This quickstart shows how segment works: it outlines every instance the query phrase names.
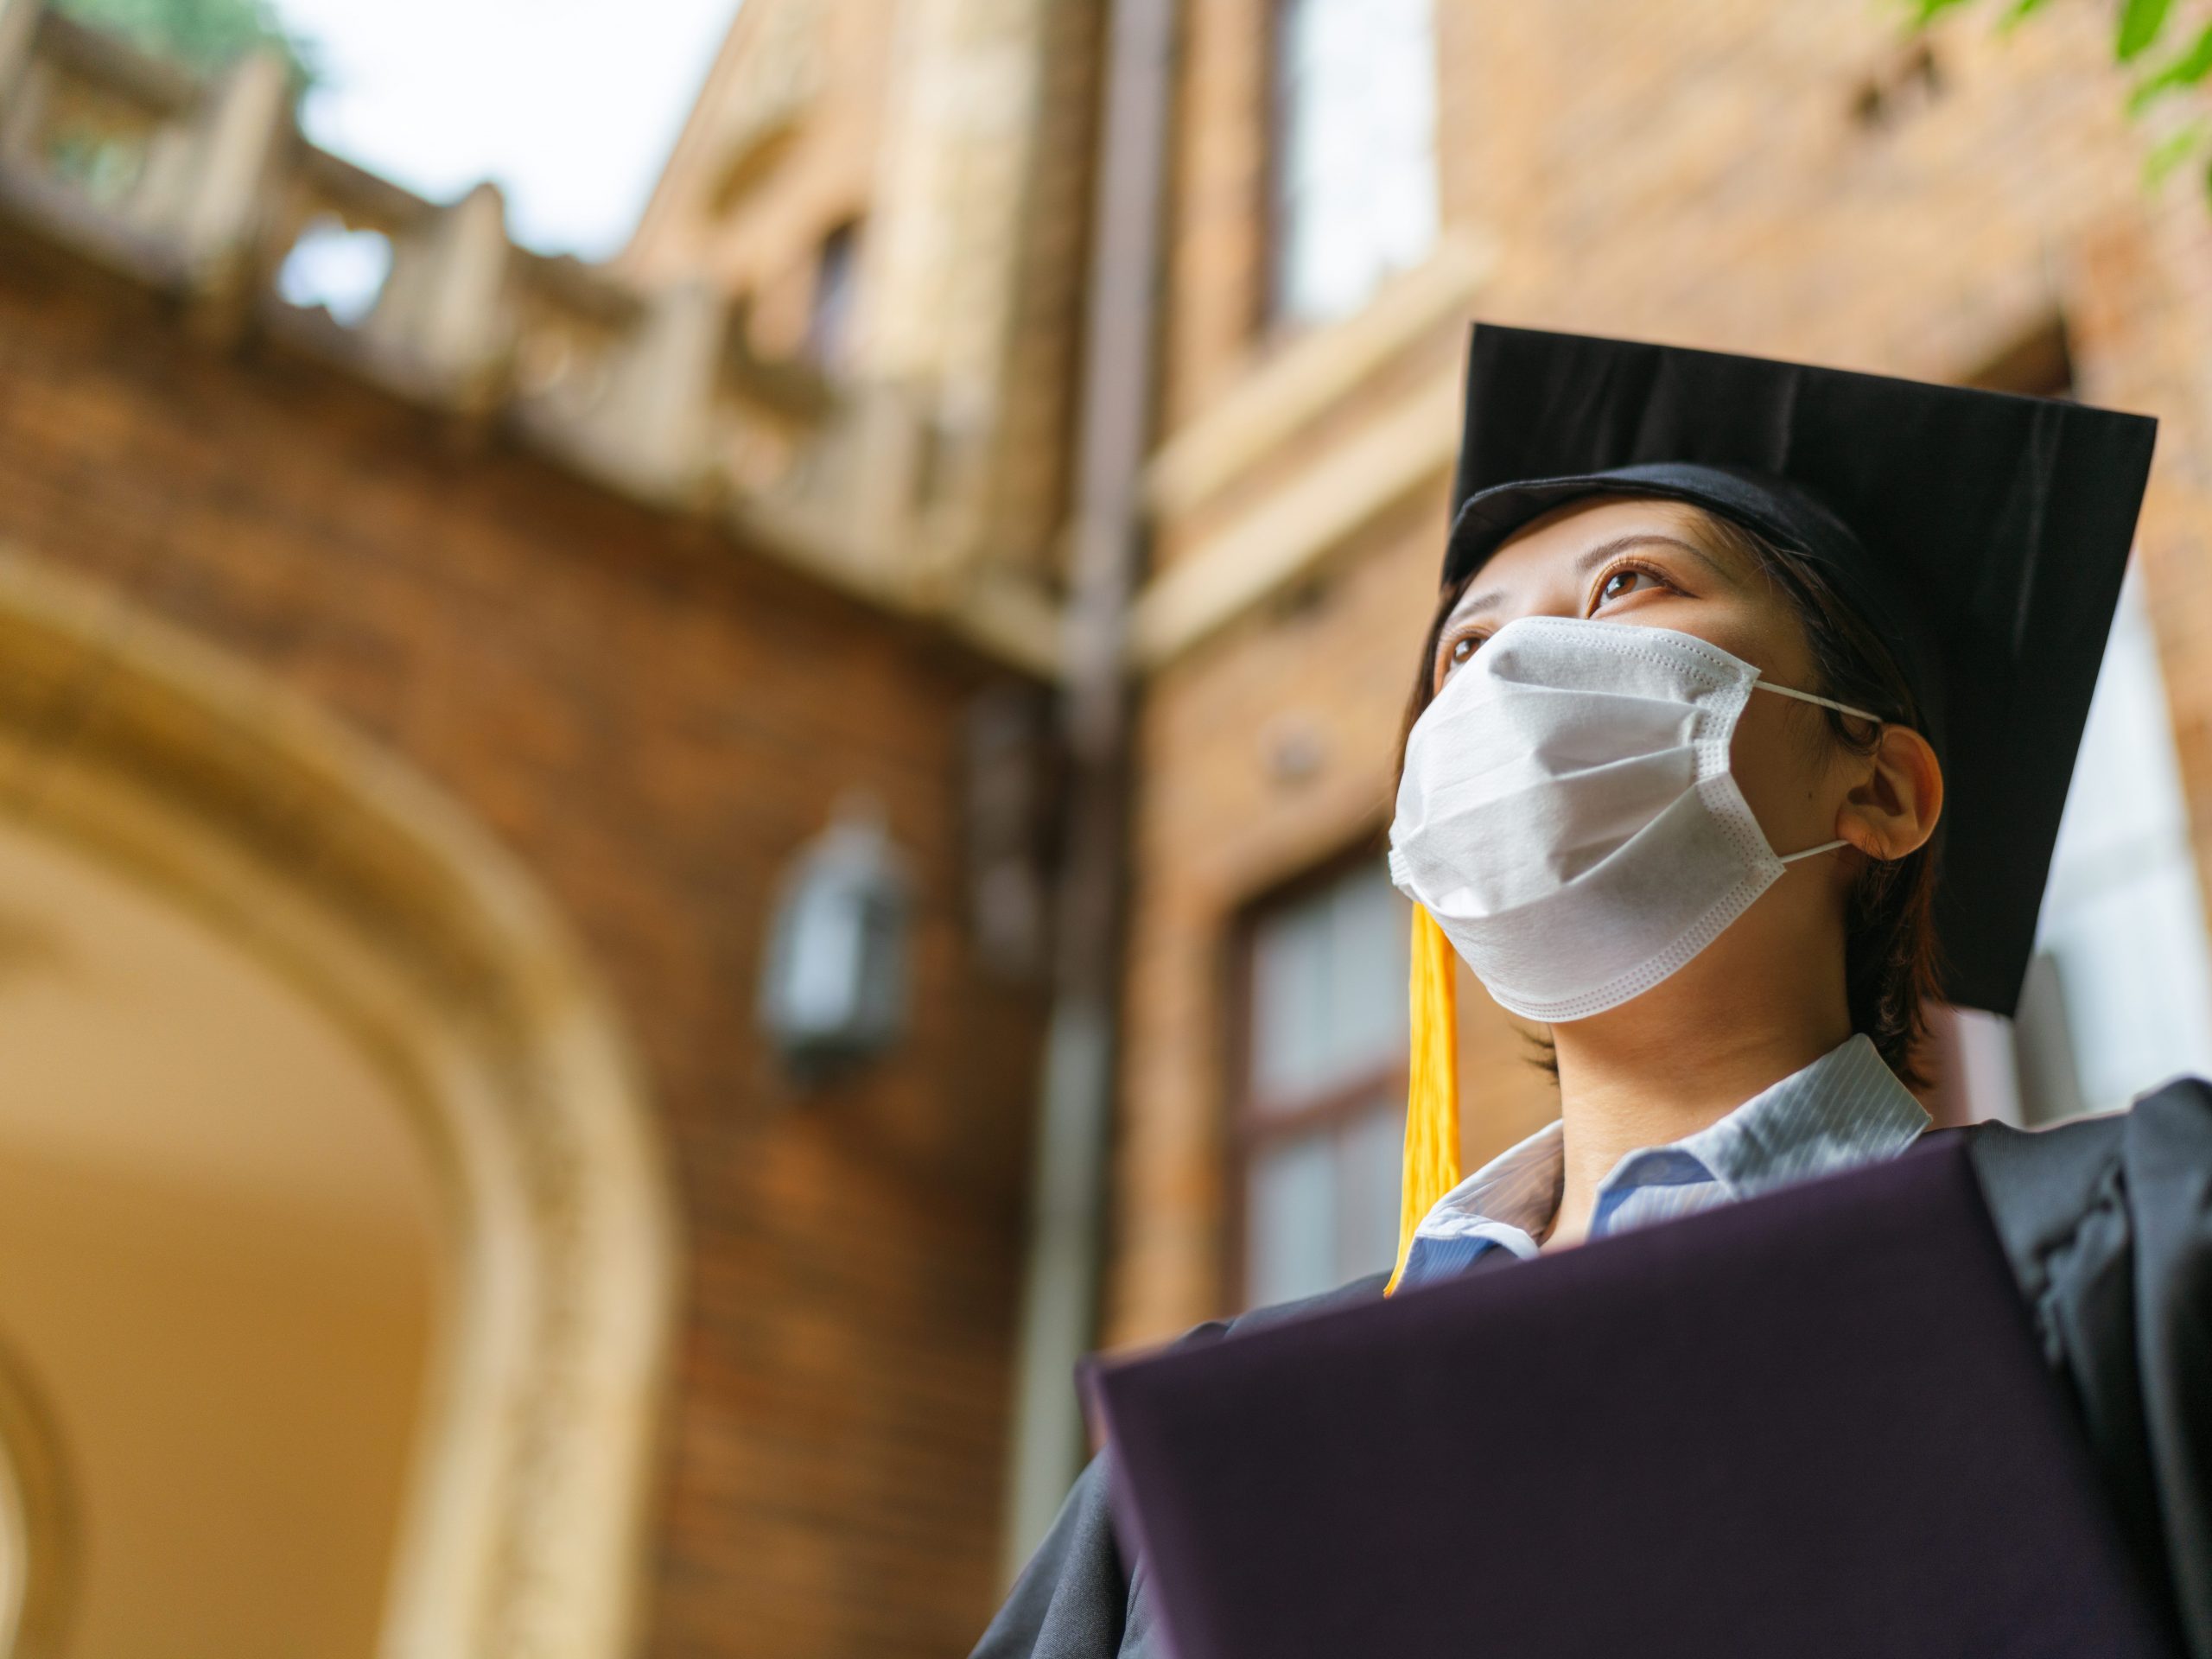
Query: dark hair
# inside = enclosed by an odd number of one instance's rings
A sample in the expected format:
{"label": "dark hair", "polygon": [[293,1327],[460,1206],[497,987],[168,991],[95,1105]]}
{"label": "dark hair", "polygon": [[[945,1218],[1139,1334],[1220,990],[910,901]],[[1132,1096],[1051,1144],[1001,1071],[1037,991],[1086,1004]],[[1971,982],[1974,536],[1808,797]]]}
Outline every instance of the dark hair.
{"label": "dark hair", "polygon": [[[1942,963],[1933,921],[1937,852],[1933,841],[1899,860],[1869,861],[1851,898],[1847,925],[1846,978],[1849,1016],[1853,1030],[1868,1035],[1891,1069],[1909,1085],[1925,1082],[1915,1063],[1926,1028],[1929,1004],[1941,996]],[[1814,662],[1815,683],[1807,689],[1881,715],[1885,721],[1923,729],[1918,702],[1887,644],[1847,605],[1816,563],[1719,512],[1694,507],[1713,538],[1763,572],[1787,596],[1803,629]],[[1435,657],[1445,623],[1472,577],[1446,585],[1426,632],[1421,659],[1401,733],[1396,768],[1402,770],[1406,738],[1433,694]],[[1827,724],[1833,740],[1854,754],[1872,754],[1880,734],[1852,717],[1827,709]],[[1542,1064],[1556,1071],[1548,1042],[1542,1043]]]}

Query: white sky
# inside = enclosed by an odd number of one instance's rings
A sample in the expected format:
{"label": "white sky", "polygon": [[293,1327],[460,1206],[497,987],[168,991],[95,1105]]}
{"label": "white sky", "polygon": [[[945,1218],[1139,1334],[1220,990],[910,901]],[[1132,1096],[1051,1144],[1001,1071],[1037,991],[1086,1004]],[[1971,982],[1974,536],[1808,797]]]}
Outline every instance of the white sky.
{"label": "white sky", "polygon": [[632,229],[739,0],[276,0],[275,10],[291,31],[314,43],[326,84],[309,99],[303,120],[311,140],[438,200],[450,200],[486,177],[505,190],[512,233],[532,248],[601,257],[618,251]]}

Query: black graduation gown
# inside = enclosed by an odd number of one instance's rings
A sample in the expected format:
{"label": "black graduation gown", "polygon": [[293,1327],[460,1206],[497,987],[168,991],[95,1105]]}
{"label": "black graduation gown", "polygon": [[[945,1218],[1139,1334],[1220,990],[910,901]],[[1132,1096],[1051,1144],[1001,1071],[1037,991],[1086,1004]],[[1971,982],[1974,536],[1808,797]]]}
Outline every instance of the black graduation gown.
{"label": "black graduation gown", "polygon": [[[1992,1212],[2050,1362],[2078,1406],[2126,1542],[2181,1629],[2190,1659],[2212,1659],[2212,1084],[2184,1078],[2145,1096],[2129,1111],[2028,1134],[1995,1124],[1949,1132],[1966,1136]],[[1053,1526],[976,1648],[972,1659],[1159,1659],[1163,1651],[1142,1560],[1125,1573],[1111,1528],[1103,1453],[1079,1477]],[[1385,1277],[1379,1274],[1307,1301],[1198,1327],[1183,1342],[1209,1342],[1287,1316],[1379,1296]]]}

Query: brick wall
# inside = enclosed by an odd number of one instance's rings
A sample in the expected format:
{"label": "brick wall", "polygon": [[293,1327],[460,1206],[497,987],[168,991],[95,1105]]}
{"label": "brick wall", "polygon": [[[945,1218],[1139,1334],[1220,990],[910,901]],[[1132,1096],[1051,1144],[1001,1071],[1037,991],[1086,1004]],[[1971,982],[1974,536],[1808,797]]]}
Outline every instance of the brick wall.
{"label": "brick wall", "polygon": [[[143,605],[281,677],[433,778],[517,852],[569,917],[613,987],[647,1062],[685,1212],[689,1300],[658,1526],[652,1650],[664,1655],[939,1656],[964,1652],[993,1605],[1007,1375],[1038,1011],[1033,997],[986,983],[960,928],[957,716],[995,673],[944,642],[830,596],[687,525],[664,520],[269,349],[224,356],[194,345],[162,304],[8,233],[0,246],[0,541],[128,590]],[[912,1033],[890,1064],[816,1096],[790,1094],[755,1041],[750,1011],[772,880],[854,786],[874,791],[918,876]]]}
{"label": "brick wall", "polygon": [[[2139,549],[2169,680],[2202,864],[2212,854],[2212,503],[2206,497],[2212,231],[2192,180],[2152,197],[2138,183],[2145,137],[2125,124],[2101,11],[2055,7],[2005,39],[1993,32],[1994,8],[1974,8],[1936,35],[1926,67],[1884,9],[1726,1],[1568,0],[1524,7],[1438,0],[1440,186],[1446,227],[1488,238],[1498,255],[1472,311],[1497,321],[1637,336],[1935,378],[1961,378],[2062,315],[2082,396],[2159,415],[2165,422]],[[1149,1338],[1219,1311],[1225,1296],[1225,948],[1236,912],[1256,895],[1387,823],[1388,766],[1441,549],[1446,482],[1443,477],[1378,515],[1286,594],[1189,650],[1150,683],[1141,717],[1138,900],[1134,915],[1109,1339]],[[1184,32],[1163,404],[1168,437],[1198,423],[1287,348],[1266,325],[1267,0],[1188,0]],[[1464,352],[1458,326],[1377,365],[1356,391],[1157,528],[1161,563],[1200,558],[1221,521],[1257,511]],[[1553,1108],[1502,1015],[1467,985],[1468,1157],[1479,1159],[1532,1127]],[[1287,771],[1270,761],[1288,731],[1319,763]]]}

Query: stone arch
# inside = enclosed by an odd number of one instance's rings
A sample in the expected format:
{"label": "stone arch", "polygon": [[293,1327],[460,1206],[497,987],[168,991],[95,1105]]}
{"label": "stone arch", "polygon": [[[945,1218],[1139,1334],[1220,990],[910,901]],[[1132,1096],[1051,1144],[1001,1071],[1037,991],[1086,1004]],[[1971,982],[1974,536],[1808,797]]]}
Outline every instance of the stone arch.
{"label": "stone arch", "polygon": [[0,549],[0,812],[95,854],[240,942],[316,1001],[396,1086],[448,1209],[447,1296],[395,1553],[380,1659],[610,1659],[634,1646],[652,1451],[676,1307],[677,1213],[641,1078],[610,1001],[556,913],[521,866],[433,785],[265,674],[151,617],[121,595]]}
{"label": "stone arch", "polygon": [[60,1652],[71,1609],[77,1550],[70,1483],[49,1414],[40,1389],[12,1352],[0,1347],[0,1652],[16,1659],[50,1659]]}

